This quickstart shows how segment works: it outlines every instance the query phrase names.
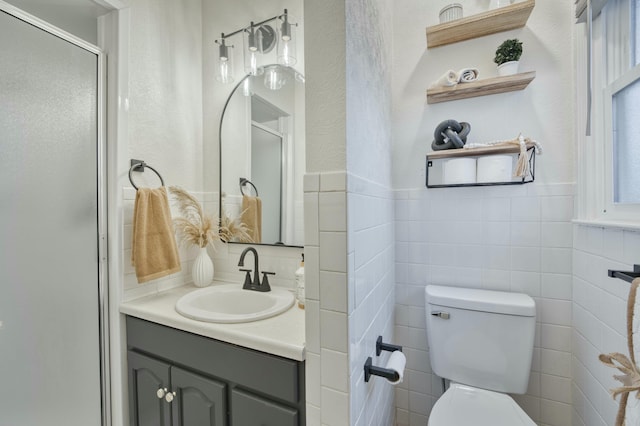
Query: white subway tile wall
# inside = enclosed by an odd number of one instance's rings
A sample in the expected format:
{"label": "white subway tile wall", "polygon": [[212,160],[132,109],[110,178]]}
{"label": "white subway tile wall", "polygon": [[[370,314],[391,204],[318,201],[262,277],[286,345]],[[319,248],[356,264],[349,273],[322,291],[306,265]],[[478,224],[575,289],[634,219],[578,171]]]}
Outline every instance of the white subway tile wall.
{"label": "white subway tile wall", "polygon": [[538,315],[534,354],[528,393],[513,397],[537,424],[547,426],[571,426],[571,397],[572,249],[573,185],[532,185],[505,187],[403,190],[395,191],[396,248],[396,299],[395,334],[397,342],[405,347],[407,366],[405,381],[395,389],[396,425],[425,426],[433,405],[442,392],[441,379],[431,372],[425,329],[424,287],[429,284],[471,287],[527,293],[536,301]]}
{"label": "white subway tile wall", "polygon": [[[621,385],[611,377],[619,372],[601,364],[597,358],[600,353],[618,352],[628,354],[626,331],[626,306],[630,284],[624,281],[607,277],[607,269],[632,270],[632,265],[640,263],[640,233],[627,230],[575,225],[574,230],[573,269],[573,360],[573,426],[601,425],[614,426],[619,402],[613,400],[608,390]],[[634,396],[629,396],[626,425],[640,425],[640,405]],[[640,359],[640,331],[637,319],[634,326],[635,358]],[[640,303],[636,303],[635,310],[636,319],[640,314]]]}
{"label": "white subway tile wall", "polygon": [[307,275],[307,288],[314,285],[318,288],[307,292],[306,330],[307,356],[306,374],[307,424],[332,426],[347,425],[393,425],[395,410],[393,387],[383,379],[375,377],[365,384],[363,367],[367,357],[372,356],[376,365],[384,365],[388,358],[387,352],[379,357],[375,356],[375,340],[381,334],[386,341],[393,341],[394,321],[394,201],[392,191],[352,175],[338,172],[305,175],[305,229],[309,232],[305,236],[306,268],[319,271],[311,284]]}

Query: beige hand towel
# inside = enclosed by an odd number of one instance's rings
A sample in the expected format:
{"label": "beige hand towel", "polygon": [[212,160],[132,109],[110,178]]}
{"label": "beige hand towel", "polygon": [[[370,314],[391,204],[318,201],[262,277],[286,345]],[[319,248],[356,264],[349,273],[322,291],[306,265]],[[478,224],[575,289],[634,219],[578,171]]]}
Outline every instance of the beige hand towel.
{"label": "beige hand towel", "polygon": [[262,208],[262,203],[260,198],[251,196],[243,195],[241,221],[246,225],[248,233],[253,243],[261,243]]}
{"label": "beige hand towel", "polygon": [[172,225],[172,221],[166,189],[162,187],[157,189],[141,188],[137,190],[134,208],[132,251],[131,261],[134,266],[138,282],[142,283],[181,271],[180,261]]}

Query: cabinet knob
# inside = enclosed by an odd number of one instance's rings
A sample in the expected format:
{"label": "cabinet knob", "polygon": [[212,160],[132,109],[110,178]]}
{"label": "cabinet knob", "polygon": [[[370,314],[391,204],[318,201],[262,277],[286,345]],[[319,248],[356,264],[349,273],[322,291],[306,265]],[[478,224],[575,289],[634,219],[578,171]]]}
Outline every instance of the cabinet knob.
{"label": "cabinet knob", "polygon": [[159,399],[162,399],[165,395],[167,391],[167,388],[161,389],[163,388],[159,388],[156,394]]}
{"label": "cabinet knob", "polygon": [[167,392],[165,398],[166,402],[171,403],[176,395],[176,392]]}

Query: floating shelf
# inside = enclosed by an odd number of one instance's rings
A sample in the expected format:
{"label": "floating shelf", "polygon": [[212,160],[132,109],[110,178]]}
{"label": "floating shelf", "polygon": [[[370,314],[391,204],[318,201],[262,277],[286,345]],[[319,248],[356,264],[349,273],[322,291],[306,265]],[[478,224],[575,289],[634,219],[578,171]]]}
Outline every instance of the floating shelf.
{"label": "floating shelf", "polygon": [[[432,160],[448,158],[494,155],[503,154],[517,154],[521,151],[519,145],[514,145],[510,146],[493,146],[474,148],[450,149],[446,150],[434,151],[427,154],[427,159]],[[535,147],[534,143],[528,142],[526,145],[527,150],[531,149]]]}
{"label": "floating shelf", "polygon": [[475,97],[521,90],[527,87],[531,81],[535,78],[537,72],[534,71],[507,76],[484,79],[468,83],[460,83],[455,86],[447,87],[438,87],[427,90],[427,103],[431,104]]}
{"label": "floating shelf", "polygon": [[480,13],[467,17],[429,27],[426,28],[427,44],[428,48],[441,46],[509,30],[524,27],[535,5],[535,0],[525,0],[514,4]]}
{"label": "floating shelf", "polygon": [[526,144],[529,166],[529,173],[523,178],[516,180],[497,182],[467,183],[454,184],[430,183],[430,170],[434,167],[434,163],[447,158],[474,157],[478,157],[502,154],[520,154],[520,149],[519,145],[505,146],[495,146],[464,149],[453,149],[438,151],[434,151],[427,154],[426,159],[426,186],[429,188],[441,188],[462,187],[487,186],[520,185],[533,182],[535,179],[535,145],[530,142]]}

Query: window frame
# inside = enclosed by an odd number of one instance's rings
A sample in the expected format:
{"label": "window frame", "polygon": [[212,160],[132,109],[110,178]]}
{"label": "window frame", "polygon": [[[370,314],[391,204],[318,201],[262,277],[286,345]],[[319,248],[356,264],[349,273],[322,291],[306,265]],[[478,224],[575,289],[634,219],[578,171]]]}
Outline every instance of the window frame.
{"label": "window frame", "polygon": [[[640,75],[640,65],[633,66],[631,61],[637,52],[631,50],[638,47],[630,40],[638,38],[640,26],[636,20],[635,9],[640,9],[640,0],[629,0],[630,9],[629,46],[630,67],[621,76],[609,83],[607,57],[606,22],[601,13],[593,22],[592,65],[588,64],[588,33],[585,25],[577,25],[576,30],[576,103],[576,162],[578,194],[576,217],[577,223],[591,223],[640,229],[640,204],[617,204],[613,202],[613,136],[612,105],[613,95],[639,79]],[[592,136],[585,136],[588,91],[587,68],[592,67],[593,89]]]}
{"label": "window frame", "polygon": [[604,139],[603,137],[605,159],[604,170],[605,174],[604,181],[604,200],[602,212],[604,218],[608,220],[623,220],[627,221],[635,219],[640,221],[640,203],[614,203],[614,187],[615,183],[614,166],[613,105],[613,99],[616,94],[640,80],[640,65],[636,65],[626,72],[604,89]]}

